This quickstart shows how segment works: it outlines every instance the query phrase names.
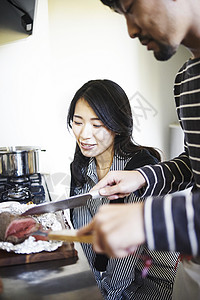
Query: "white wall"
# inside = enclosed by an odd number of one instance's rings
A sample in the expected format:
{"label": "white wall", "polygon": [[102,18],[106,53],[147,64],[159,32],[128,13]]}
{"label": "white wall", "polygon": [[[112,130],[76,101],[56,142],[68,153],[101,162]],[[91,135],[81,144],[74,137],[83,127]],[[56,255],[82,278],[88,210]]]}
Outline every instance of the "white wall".
{"label": "white wall", "polygon": [[[75,144],[74,139],[66,129],[66,117],[69,104],[74,94],[79,87],[90,79],[105,78],[112,79],[122,86],[131,100],[131,104],[135,114],[134,119],[136,125],[134,129],[135,140],[143,144],[147,144],[158,147],[165,152],[167,158],[169,151],[169,124],[176,121],[176,117],[173,99],[173,85],[174,75],[188,55],[182,49],[171,62],[162,63],[156,62],[151,53],[147,53],[146,49],[128,37],[125,21],[122,16],[116,14],[106,7],[102,5],[100,1],[88,0],[38,0],[34,26],[33,35],[25,39],[0,46],[0,110],[1,114],[0,123],[0,146],[20,145],[18,146],[35,145],[47,150],[46,154],[42,153],[41,162],[42,172],[68,172],[69,164],[72,158]],[[142,108],[147,110],[142,115]]]}
{"label": "white wall", "polygon": [[[173,86],[176,74],[182,65],[190,56],[189,51],[181,45],[176,55],[175,54],[168,62],[160,62],[155,59],[152,53],[146,51],[145,47],[138,45],[140,49],[138,59],[138,64],[140,65],[139,80],[139,90],[144,97],[149,102],[157,109],[157,113],[154,118],[150,117],[146,119],[141,119],[141,132],[134,132],[137,138],[142,144],[143,134],[139,133],[145,133],[145,141],[148,145],[152,145],[157,147],[163,151],[163,159],[167,159],[172,158],[171,153],[172,146],[170,143],[172,139],[170,125],[178,122],[173,93]],[[183,144],[180,145],[180,140],[177,140],[180,149],[182,152],[181,146],[183,149]],[[178,148],[177,144],[175,148]]]}

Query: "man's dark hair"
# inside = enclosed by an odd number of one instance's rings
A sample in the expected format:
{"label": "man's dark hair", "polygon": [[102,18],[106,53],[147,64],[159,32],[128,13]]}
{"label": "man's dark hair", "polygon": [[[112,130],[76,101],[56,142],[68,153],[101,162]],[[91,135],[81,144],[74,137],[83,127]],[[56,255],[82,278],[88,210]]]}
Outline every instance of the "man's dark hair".
{"label": "man's dark hair", "polygon": [[100,0],[104,5],[108,6],[115,11],[119,8],[120,8],[119,0]]}

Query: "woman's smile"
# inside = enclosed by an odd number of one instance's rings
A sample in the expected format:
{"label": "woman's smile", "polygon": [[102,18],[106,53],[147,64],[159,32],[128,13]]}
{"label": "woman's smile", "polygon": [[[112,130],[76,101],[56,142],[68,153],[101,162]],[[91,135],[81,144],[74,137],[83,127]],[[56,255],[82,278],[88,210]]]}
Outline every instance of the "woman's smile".
{"label": "woman's smile", "polygon": [[94,111],[89,105],[87,101],[82,98],[77,101],[73,117],[72,129],[75,136],[78,144],[83,155],[89,157],[94,157],[98,160],[105,161],[111,161],[113,153],[115,133],[108,129],[98,117]]}
{"label": "woman's smile", "polygon": [[81,148],[85,150],[89,150],[94,149],[94,148],[96,145],[97,144],[93,144],[82,142],[79,141],[79,144]]}

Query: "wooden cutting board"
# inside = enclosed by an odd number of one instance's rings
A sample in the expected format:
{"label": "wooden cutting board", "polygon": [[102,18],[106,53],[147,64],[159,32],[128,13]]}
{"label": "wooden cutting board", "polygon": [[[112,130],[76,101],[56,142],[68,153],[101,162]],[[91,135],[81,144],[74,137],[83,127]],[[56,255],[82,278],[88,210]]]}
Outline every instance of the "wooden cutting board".
{"label": "wooden cutting board", "polygon": [[75,262],[78,258],[78,254],[77,250],[74,249],[74,244],[72,243],[63,243],[63,245],[56,250],[51,252],[48,252],[44,251],[39,253],[27,254],[17,254],[13,252],[9,252],[2,250],[0,250],[0,267],[3,266],[9,266],[23,264],[33,263],[38,262],[42,262],[51,260],[66,259],[66,263],[71,258],[75,258]]}

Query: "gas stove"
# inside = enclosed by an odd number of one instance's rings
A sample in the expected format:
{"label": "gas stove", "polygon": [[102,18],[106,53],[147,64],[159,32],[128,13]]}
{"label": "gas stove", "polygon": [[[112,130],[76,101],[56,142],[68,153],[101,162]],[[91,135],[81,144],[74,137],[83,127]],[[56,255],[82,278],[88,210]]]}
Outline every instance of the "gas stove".
{"label": "gas stove", "polygon": [[51,201],[50,196],[47,185],[45,179],[43,175],[39,173],[29,175],[16,177],[6,177],[0,176],[0,202],[11,201],[17,201],[24,204],[25,203],[30,203],[39,204],[47,201]]}

